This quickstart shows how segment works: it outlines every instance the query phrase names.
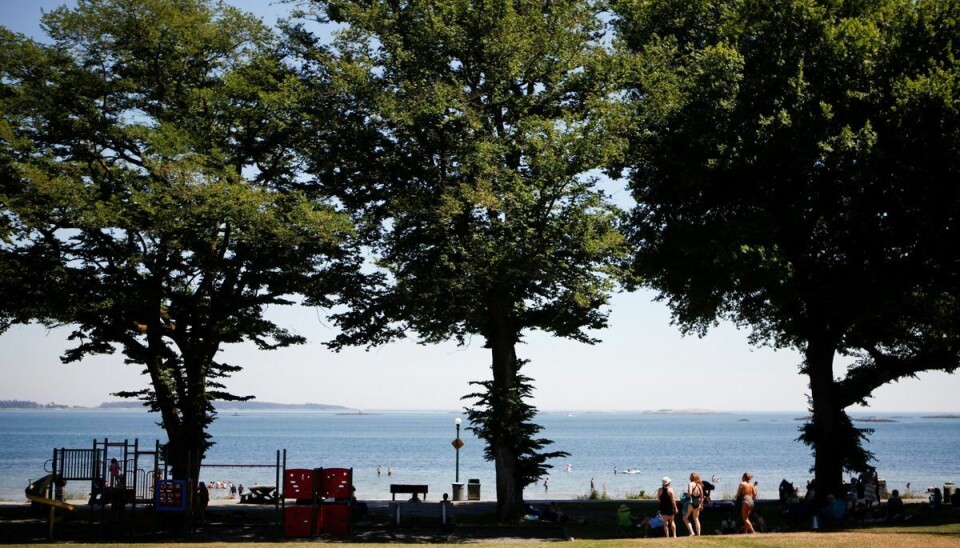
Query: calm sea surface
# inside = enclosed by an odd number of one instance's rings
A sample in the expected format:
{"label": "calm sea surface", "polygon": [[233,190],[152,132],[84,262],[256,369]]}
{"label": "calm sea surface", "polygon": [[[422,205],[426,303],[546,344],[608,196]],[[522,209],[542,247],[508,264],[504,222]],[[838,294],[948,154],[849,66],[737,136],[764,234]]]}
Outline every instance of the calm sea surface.
{"label": "calm sea surface", "polygon": [[[750,470],[758,481],[762,497],[776,497],[778,484],[783,477],[802,487],[813,461],[808,448],[796,441],[802,413],[685,415],[677,414],[543,412],[537,418],[543,436],[556,442],[549,449],[568,451],[571,456],[554,461],[547,493],[542,484],[527,487],[527,499],[580,497],[588,493],[591,480],[612,497],[655,491],[665,474],[679,481],[694,470],[707,480],[716,477],[716,495],[730,497],[742,472]],[[359,499],[389,499],[389,483],[428,483],[431,501],[450,491],[455,474],[455,452],[451,444],[455,436],[455,412],[383,412],[349,415],[322,412],[244,411],[222,413],[210,428],[216,443],[205,462],[211,464],[275,464],[278,450],[286,449],[288,468],[352,467]],[[139,438],[141,446],[153,447],[154,441],[166,437],[155,423],[158,416],[137,410],[0,410],[0,499],[24,501],[23,490],[29,480],[43,476],[54,447],[91,448],[93,439],[118,441]],[[887,417],[895,422],[857,423],[875,429],[868,448],[875,453],[878,471],[890,487],[922,493],[928,486],[960,481],[960,420],[901,415]],[[482,500],[495,499],[494,466],[482,458],[482,444],[464,426],[460,433],[465,443],[459,454],[459,480],[480,479]],[[201,479],[230,481],[246,485],[275,483],[272,468],[204,468]],[[84,497],[89,487],[73,481],[66,489],[68,496]],[[615,466],[620,471],[630,468],[638,470],[635,474],[614,473]]]}

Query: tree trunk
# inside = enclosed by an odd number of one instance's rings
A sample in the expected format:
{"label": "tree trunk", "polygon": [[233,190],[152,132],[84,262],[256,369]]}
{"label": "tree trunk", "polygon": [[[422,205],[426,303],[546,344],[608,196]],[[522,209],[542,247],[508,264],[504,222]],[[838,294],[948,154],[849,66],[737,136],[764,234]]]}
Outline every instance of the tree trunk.
{"label": "tree trunk", "polygon": [[[493,386],[496,396],[493,400],[503,407],[496,412],[507,427],[519,423],[518,410],[514,404],[514,398],[510,396],[517,383],[517,360],[515,348],[517,336],[507,326],[507,321],[499,321],[488,341],[492,356]],[[523,515],[523,483],[520,474],[518,449],[511,444],[498,441],[492,448],[495,462],[498,517],[503,522],[513,522]]]}
{"label": "tree trunk", "polygon": [[805,363],[810,382],[812,409],[812,435],[809,441],[814,449],[814,470],[816,501],[818,505],[824,505],[829,494],[839,497],[844,496],[843,481],[844,443],[838,436],[850,434],[844,429],[839,427],[844,417],[842,404],[837,396],[833,370],[835,349],[833,345],[819,341],[810,341],[805,353]]}
{"label": "tree trunk", "polygon": [[204,429],[202,425],[197,425],[195,421],[183,420],[173,425],[164,425],[168,440],[165,449],[164,455],[166,463],[171,467],[171,472],[174,479],[187,479],[198,480],[202,461],[204,455],[203,442]]}

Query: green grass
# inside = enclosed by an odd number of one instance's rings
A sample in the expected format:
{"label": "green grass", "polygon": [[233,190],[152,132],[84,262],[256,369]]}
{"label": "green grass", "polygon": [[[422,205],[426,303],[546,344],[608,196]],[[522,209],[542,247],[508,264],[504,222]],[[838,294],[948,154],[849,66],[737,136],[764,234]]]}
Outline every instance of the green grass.
{"label": "green grass", "polygon": [[[911,527],[876,527],[860,529],[851,532],[708,536],[694,538],[682,537],[675,539],[579,539],[563,545],[573,548],[605,548],[627,545],[647,547],[676,546],[694,546],[698,548],[729,547],[804,548],[818,548],[826,546],[841,548],[860,548],[867,545],[873,548],[892,548],[902,546],[921,546],[925,548],[955,547],[960,545],[960,523],[934,525],[922,525]],[[177,546],[220,548],[234,547],[251,548],[271,546],[322,548],[336,548],[386,546],[396,546],[396,544],[332,543],[310,541],[312,542],[239,542],[182,543]],[[474,547],[511,548],[556,548],[556,542],[507,542],[470,543]],[[142,548],[169,548],[170,544],[138,544]],[[117,544],[86,544],[90,548],[99,546],[114,548]],[[34,547],[59,545],[31,544],[26,546]],[[429,544],[418,544],[418,546],[432,546]]]}
{"label": "green grass", "polygon": [[[759,501],[757,511],[763,518],[767,531],[777,531],[781,533],[856,533],[871,532],[877,534],[918,534],[957,535],[960,531],[960,514],[947,505],[934,514],[919,516],[920,504],[907,504],[907,513],[914,516],[910,521],[898,525],[878,524],[857,525],[852,522],[841,527],[827,527],[819,532],[813,532],[808,520],[798,521],[783,513],[777,501]],[[621,536],[615,524],[616,508],[622,503],[626,504],[637,517],[654,516],[657,512],[657,502],[652,500],[610,501],[594,501],[578,500],[560,503],[560,507],[571,519],[565,526],[568,535],[576,539],[617,539]],[[742,535],[719,535],[722,521],[733,512],[728,509],[707,508],[700,514],[701,529],[704,535],[715,538],[717,542],[726,543],[726,538],[745,540],[749,538]],[[688,532],[678,516],[677,523],[677,536],[685,536]],[[764,539],[776,538],[775,535],[759,535]],[[753,520],[759,531],[758,520]]]}

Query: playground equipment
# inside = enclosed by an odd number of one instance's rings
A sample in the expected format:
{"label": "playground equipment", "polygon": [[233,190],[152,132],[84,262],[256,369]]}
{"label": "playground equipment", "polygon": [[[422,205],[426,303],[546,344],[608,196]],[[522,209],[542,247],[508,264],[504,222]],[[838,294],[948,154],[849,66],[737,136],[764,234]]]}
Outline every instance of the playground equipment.
{"label": "playground equipment", "polygon": [[52,540],[54,531],[54,525],[64,517],[57,514],[57,510],[72,512],[76,510],[74,506],[62,500],[63,494],[62,488],[64,484],[63,480],[58,478],[53,474],[49,474],[29,484],[25,490],[26,498],[35,505],[48,507],[48,535]]}
{"label": "playground equipment", "polygon": [[[346,535],[350,533],[351,511],[353,500],[352,468],[285,469],[283,475],[284,481],[282,498],[284,506],[283,513],[283,531],[285,537],[311,537],[320,534]],[[295,503],[291,505],[286,504],[286,499],[294,499]]]}
{"label": "playground equipment", "polygon": [[[122,519],[124,508],[129,505],[134,514],[138,506],[152,506],[158,514],[181,513],[184,519],[173,521],[188,524],[193,520],[197,478],[171,479],[158,442],[149,450],[142,448],[138,440],[117,442],[94,440],[90,449],[54,448],[52,457],[45,465],[47,475],[27,486],[25,493],[30,502],[49,507],[48,522],[50,540],[54,535],[54,525],[58,520],[56,512],[76,511],[75,506],[63,500],[63,489],[68,481],[88,481],[90,486],[89,505],[102,508],[102,522],[117,525]],[[278,449],[275,464],[200,464],[201,468],[269,468],[275,471],[275,485],[257,485],[241,502],[275,506],[276,522],[286,537],[311,537],[321,534],[346,535],[350,533],[355,501],[352,468],[287,469],[287,451]]]}
{"label": "playground equipment", "polygon": [[132,444],[127,440],[120,442],[105,440],[94,440],[90,449],[54,448],[52,457],[45,465],[47,475],[29,485],[25,491],[26,498],[37,505],[49,506],[48,523],[48,536],[52,539],[54,535],[54,524],[59,521],[55,510],[76,511],[76,506],[63,501],[63,489],[68,481],[90,481],[90,493],[89,504],[104,507],[109,504],[114,508],[130,504],[135,513],[137,505],[153,504],[154,488],[163,467],[158,443],[150,450],[142,449],[136,439]]}
{"label": "playground equipment", "polygon": [[153,504],[155,483],[164,466],[157,441],[151,451],[140,447],[139,440],[117,442],[106,439],[94,440],[91,449],[72,449],[64,448],[54,449],[48,472],[64,481],[90,481],[90,498],[88,502],[92,505],[121,504],[131,504],[135,511],[136,506]]}
{"label": "playground equipment", "polygon": [[[34,482],[30,483],[25,490],[25,494],[28,500],[36,504],[51,506],[70,511],[75,511],[74,506],[62,500],[62,484],[59,486],[55,484],[55,476],[51,473]],[[49,492],[53,490],[52,494]]]}

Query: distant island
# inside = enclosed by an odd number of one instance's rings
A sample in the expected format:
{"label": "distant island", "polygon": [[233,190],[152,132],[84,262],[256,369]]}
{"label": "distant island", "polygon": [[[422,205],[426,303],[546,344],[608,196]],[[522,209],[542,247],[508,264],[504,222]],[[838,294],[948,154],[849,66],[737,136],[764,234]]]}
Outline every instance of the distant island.
{"label": "distant island", "polygon": [[899,422],[892,418],[887,418],[875,417],[871,416],[869,417],[852,417],[852,420],[856,422],[882,423],[894,423]]}
{"label": "distant island", "polygon": [[[217,411],[231,411],[278,410],[297,410],[320,411],[349,411],[353,408],[337,405],[312,403],[292,404],[258,401],[215,401],[214,406]],[[102,409],[138,409],[143,407],[143,401],[125,401],[102,402],[97,408]]]}
{"label": "distant island", "polygon": [[0,409],[69,409],[73,407],[54,403],[41,404],[33,401],[17,400],[0,400]]}
{"label": "distant island", "polygon": [[[288,410],[305,411],[335,411],[342,412],[355,410],[346,406],[313,403],[289,404],[256,401],[234,402],[225,402],[219,401],[214,403],[215,408],[220,411]],[[54,403],[41,404],[33,401],[17,400],[0,400],[0,409],[91,409],[83,406],[71,406]],[[121,401],[104,402],[98,405],[95,409],[140,409],[144,407],[143,402],[134,400],[125,400]]]}
{"label": "distant island", "polygon": [[[870,416],[866,417],[851,417],[851,420],[856,422],[879,423],[894,423],[898,422],[896,418],[890,417],[879,417]],[[795,418],[792,420],[799,421],[808,421],[812,420],[812,417],[809,416],[805,417],[801,417]]]}
{"label": "distant island", "polygon": [[707,409],[695,408],[685,408],[683,409],[664,409],[643,411],[644,413],[651,414],[726,414],[725,412]]}

